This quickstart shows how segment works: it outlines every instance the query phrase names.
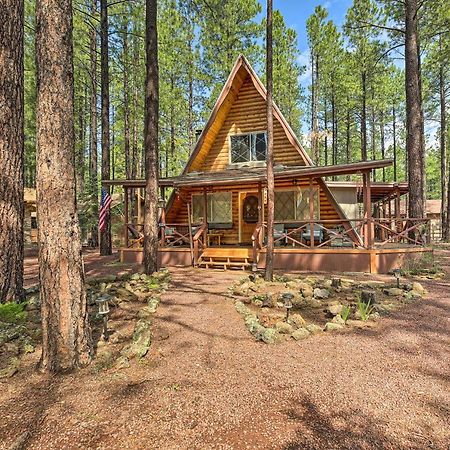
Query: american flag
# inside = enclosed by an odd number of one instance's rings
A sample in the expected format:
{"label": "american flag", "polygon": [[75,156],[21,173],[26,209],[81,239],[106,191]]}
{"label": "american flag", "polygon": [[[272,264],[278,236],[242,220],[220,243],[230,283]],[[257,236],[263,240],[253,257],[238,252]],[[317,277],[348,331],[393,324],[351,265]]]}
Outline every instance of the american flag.
{"label": "american flag", "polygon": [[100,232],[103,232],[106,228],[106,218],[109,212],[110,206],[112,201],[111,197],[107,191],[105,190],[107,189],[102,188],[101,194],[101,198],[99,214],[99,228]]}

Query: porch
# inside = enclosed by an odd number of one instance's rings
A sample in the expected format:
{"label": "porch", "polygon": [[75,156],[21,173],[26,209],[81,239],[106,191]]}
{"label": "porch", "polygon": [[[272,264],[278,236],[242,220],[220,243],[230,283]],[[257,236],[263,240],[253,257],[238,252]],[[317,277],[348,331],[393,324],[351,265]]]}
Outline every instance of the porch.
{"label": "porch", "polygon": [[[275,173],[275,186],[274,263],[276,269],[315,271],[342,271],[387,272],[402,265],[406,260],[419,257],[430,250],[425,246],[429,243],[429,220],[400,217],[400,197],[408,191],[396,185],[372,186],[371,170],[391,164],[389,160],[385,160],[324,167],[278,168]],[[264,170],[247,169],[237,171],[222,172],[190,175],[160,180],[161,198],[159,221],[160,235],[160,264],[165,265],[215,267],[264,268],[267,248],[267,195]],[[141,216],[129,218],[128,192],[144,188],[143,180],[116,180],[113,184],[121,184],[125,192],[124,246],[120,250],[122,262],[140,262],[142,258],[143,229]],[[357,174],[362,177],[362,183],[356,183],[357,195],[362,204],[362,214],[358,217],[347,217],[321,177]],[[164,201],[167,187],[172,189],[167,208]]]}

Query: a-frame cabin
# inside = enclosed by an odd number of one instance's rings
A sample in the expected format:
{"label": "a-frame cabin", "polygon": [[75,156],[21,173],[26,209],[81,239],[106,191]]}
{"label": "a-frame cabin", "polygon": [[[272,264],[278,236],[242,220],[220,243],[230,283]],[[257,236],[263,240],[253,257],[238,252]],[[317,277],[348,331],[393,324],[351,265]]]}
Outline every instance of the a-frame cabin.
{"label": "a-frame cabin", "polygon": [[[267,205],[266,178],[266,89],[243,55],[237,59],[182,174],[178,176],[158,180],[163,198],[166,188],[173,188],[166,206],[161,211],[161,257],[164,264],[193,264],[202,267],[264,267],[266,235],[265,222]],[[275,268],[291,270],[351,270],[376,272],[388,270],[399,263],[399,257],[412,252],[377,248],[374,241],[377,236],[386,244],[403,241],[415,244],[414,253],[424,241],[419,237],[411,239],[411,226],[406,223],[401,231],[398,223],[379,223],[378,228],[372,215],[370,174],[372,170],[390,165],[392,160],[370,161],[322,167],[314,166],[278,107],[274,105],[275,211]],[[325,176],[362,174],[364,218],[347,218],[324,181]],[[134,259],[139,248],[139,236],[130,242],[129,236],[132,226],[128,221],[128,206],[126,206],[125,247],[122,251],[122,260]],[[143,187],[143,180],[117,180],[108,184],[122,184],[125,190]],[[413,224],[412,230],[422,226],[421,222]]]}

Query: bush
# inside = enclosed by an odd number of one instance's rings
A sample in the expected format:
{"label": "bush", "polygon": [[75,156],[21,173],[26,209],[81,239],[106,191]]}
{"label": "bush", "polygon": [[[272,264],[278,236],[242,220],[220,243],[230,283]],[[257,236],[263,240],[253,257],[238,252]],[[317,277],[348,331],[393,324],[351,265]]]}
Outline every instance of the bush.
{"label": "bush", "polygon": [[24,310],[24,304],[18,304],[13,302],[9,302],[4,304],[0,304],[0,321],[4,322],[16,324],[25,322],[26,317],[26,313]]}

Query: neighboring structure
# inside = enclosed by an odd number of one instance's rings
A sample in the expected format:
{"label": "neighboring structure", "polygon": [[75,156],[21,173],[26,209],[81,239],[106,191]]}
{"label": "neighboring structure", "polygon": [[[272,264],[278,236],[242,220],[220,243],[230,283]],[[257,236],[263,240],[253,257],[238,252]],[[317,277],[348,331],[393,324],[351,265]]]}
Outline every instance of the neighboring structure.
{"label": "neighboring structure", "polygon": [[37,243],[37,228],[36,205],[36,188],[24,188],[24,238],[25,244],[32,244]]}
{"label": "neighboring structure", "polygon": [[[161,259],[163,264],[197,265],[203,267],[264,267],[266,251],[266,230],[267,202],[265,161],[266,157],[266,90],[245,58],[240,55],[214,107],[212,113],[182,174],[177,177],[159,179],[161,197],[165,198],[165,189],[172,189],[167,206],[161,205]],[[391,166],[392,160],[369,161],[322,167],[315,167],[278,108],[274,106],[275,207],[275,247],[274,264],[276,269],[305,270],[385,272],[400,264],[404,258],[419,254],[424,251],[426,220],[388,219],[372,216],[373,202],[379,200],[376,187],[372,192],[370,178],[371,170]],[[137,225],[129,223],[129,209],[126,202],[125,247],[120,251],[124,262],[142,258],[141,239],[130,238],[130,232]],[[359,175],[363,180],[350,190],[343,186],[336,185],[330,189],[323,178],[343,175]],[[122,185],[126,192],[130,189],[143,189],[145,180],[112,180],[103,184]],[[357,204],[358,195],[363,204],[362,217],[351,202]],[[341,206],[333,194],[333,190],[341,200]]]}

